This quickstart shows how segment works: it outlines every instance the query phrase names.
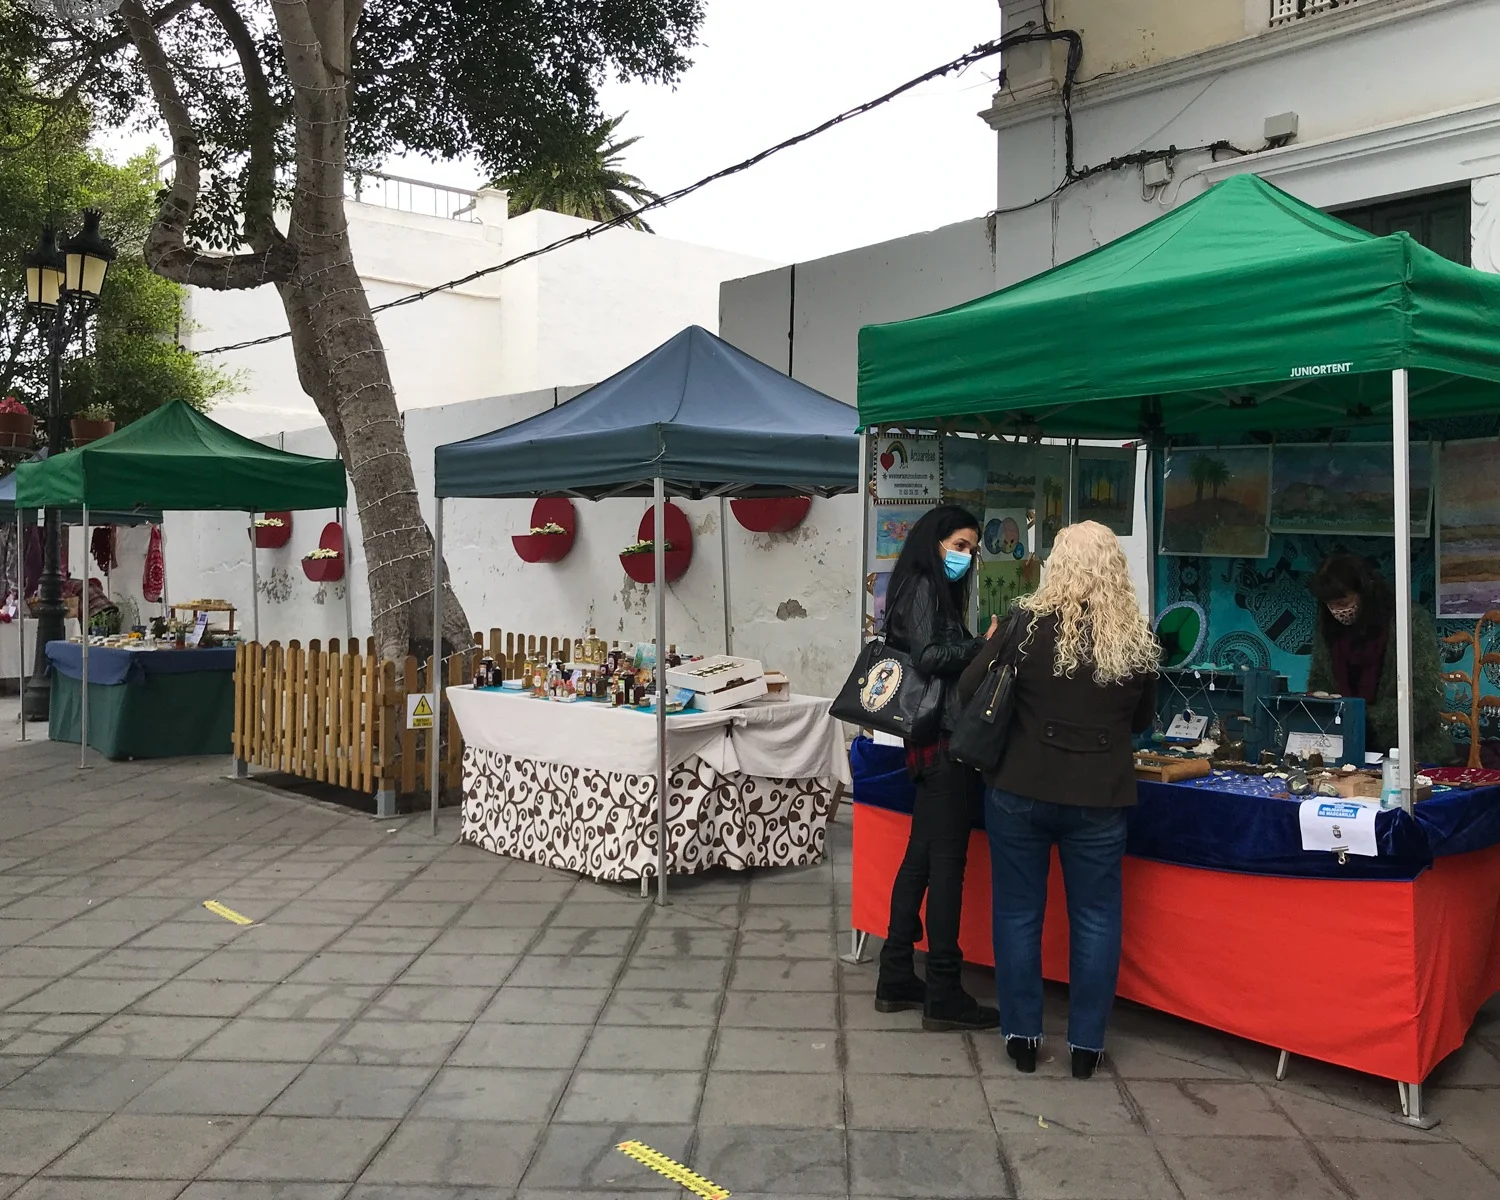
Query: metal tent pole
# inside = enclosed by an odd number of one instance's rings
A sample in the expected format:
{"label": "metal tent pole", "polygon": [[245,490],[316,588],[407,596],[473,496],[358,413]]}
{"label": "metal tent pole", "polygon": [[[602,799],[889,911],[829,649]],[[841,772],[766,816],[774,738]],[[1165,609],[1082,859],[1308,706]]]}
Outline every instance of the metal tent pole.
{"label": "metal tent pole", "polygon": [[1064,525],[1071,525],[1075,518],[1075,496],[1078,456],[1078,440],[1068,440],[1068,472],[1067,489],[1064,499]]}
{"label": "metal tent pole", "polygon": [[732,614],[728,553],[729,549],[728,526],[728,503],[726,498],[720,495],[721,562],[723,611],[724,621],[724,639],[725,655],[733,654],[732,625]]}
{"label": "metal tent pole", "polygon": [[1410,446],[1408,373],[1404,368],[1392,371],[1392,412],[1395,507],[1396,627],[1398,731],[1399,760],[1397,776],[1402,806],[1409,814],[1412,810],[1412,787],[1415,771],[1413,721],[1411,705],[1412,646],[1411,599]]}
{"label": "metal tent pole", "polygon": [[859,485],[857,491],[860,507],[860,570],[859,583],[856,593],[857,624],[858,632],[856,647],[863,647],[867,629],[866,616],[873,608],[873,594],[867,590],[867,582],[870,578],[870,556],[869,541],[872,500],[869,488],[872,470],[874,434],[867,430],[861,436],[859,456]]}
{"label": "metal tent pole", "polygon": [[252,640],[256,643],[260,643],[258,589],[258,563],[255,518],[253,510],[249,515],[250,560],[252,587]]}
{"label": "metal tent pole", "polygon": [[20,740],[27,741],[26,709],[24,698],[28,678],[25,649],[25,623],[27,612],[26,598],[24,592],[24,525],[21,508],[16,509],[16,585],[19,650],[20,694],[23,699],[20,709]]}
{"label": "metal tent pole", "polygon": [[665,640],[666,635],[665,524],[664,512],[665,502],[664,479],[658,474],[653,484],[654,514],[653,549],[655,570],[656,632],[656,712],[658,804],[657,903],[663,905],[667,903],[668,823],[667,819],[668,781],[666,726]]}
{"label": "metal tent pole", "polygon": [[90,580],[87,555],[89,532],[89,514],[87,502],[82,505],[82,539],[85,555],[79,606],[79,616],[81,631],[81,677],[80,732],[80,769],[86,768],[89,730],[89,670]]}
{"label": "metal tent pole", "polygon": [[442,570],[443,558],[443,523],[444,503],[442,497],[436,497],[433,531],[433,588],[432,665],[428,685],[433,695],[433,721],[429,745],[430,779],[430,834],[437,835],[440,792],[440,757],[442,722],[442,666],[443,590]]}
{"label": "metal tent pole", "polygon": [[346,525],[347,510],[339,507],[337,518],[342,534],[345,565],[344,582],[344,601],[346,632],[346,643],[353,644],[352,591],[352,575],[349,568],[350,560],[350,542]]}
{"label": "metal tent pole", "polygon": [[1157,612],[1157,560],[1153,548],[1155,540],[1155,487],[1157,451],[1148,446],[1145,451],[1143,493],[1145,535],[1147,551],[1146,557],[1147,587],[1148,594],[1146,607],[1148,618],[1154,623]]}

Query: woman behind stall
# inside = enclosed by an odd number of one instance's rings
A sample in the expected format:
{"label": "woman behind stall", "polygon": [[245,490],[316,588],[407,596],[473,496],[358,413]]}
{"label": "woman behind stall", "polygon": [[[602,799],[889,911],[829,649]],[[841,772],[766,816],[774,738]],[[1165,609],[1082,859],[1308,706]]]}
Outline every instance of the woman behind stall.
{"label": "woman behind stall", "polygon": [[[924,1029],[993,1029],[999,1014],[965,993],[960,983],[961,957],[958,940],[966,854],[978,798],[978,774],[948,757],[948,737],[958,714],[957,681],[985,643],[966,629],[974,553],[980,541],[979,520],[963,508],[946,504],[926,513],[909,531],[887,589],[887,641],[909,655],[916,672],[943,681],[940,726],[926,742],[906,744],[908,771],[916,786],[908,846],[893,884],[888,934],[881,952],[874,1007],[882,1012],[922,1009]],[[925,894],[928,949],[925,986],[914,971],[914,945],[923,937],[922,905]]]}
{"label": "woman behind stall", "polygon": [[[1319,604],[1307,689],[1360,698],[1366,702],[1366,750],[1382,754],[1398,744],[1398,720],[1394,589],[1364,558],[1342,552],[1326,558],[1308,585]],[[1447,765],[1454,760],[1454,747],[1440,719],[1443,684],[1435,626],[1425,610],[1414,604],[1411,617],[1412,647],[1411,701],[1416,762],[1428,765]]]}
{"label": "woman behind stall", "polygon": [[1137,600],[1124,555],[1114,534],[1100,523],[1084,522],[1063,528],[1056,537],[1039,590],[1017,602],[1023,626],[1014,637],[994,636],[961,681],[960,694],[970,696],[1003,643],[1017,647],[1007,655],[1015,668],[1013,721],[1001,767],[986,775],[985,818],[992,863],[994,952],[1001,1028],[1009,1055],[1023,1073],[1035,1071],[1043,1017],[1041,939],[1052,848],[1058,848],[1067,900],[1070,946],[1069,1038],[1074,1076],[1088,1079],[1098,1065],[1117,981],[1122,937],[1122,870],[1128,809],[1137,801],[1132,736],[1149,726],[1155,715],[1155,679],[1161,651]]}

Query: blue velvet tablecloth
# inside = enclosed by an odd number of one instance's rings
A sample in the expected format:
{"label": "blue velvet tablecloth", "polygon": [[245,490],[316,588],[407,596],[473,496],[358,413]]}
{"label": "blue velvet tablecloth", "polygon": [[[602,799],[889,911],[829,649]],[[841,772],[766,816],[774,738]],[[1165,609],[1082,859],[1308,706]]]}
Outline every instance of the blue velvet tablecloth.
{"label": "blue velvet tablecloth", "polygon": [[[1130,813],[1127,852],[1138,857],[1180,865],[1271,876],[1381,880],[1412,880],[1438,857],[1465,853],[1500,843],[1500,787],[1439,790],[1410,815],[1399,809],[1377,813],[1378,857],[1348,856],[1342,866],[1333,853],[1302,850],[1298,799],[1272,798],[1272,785],[1258,777],[1218,772],[1207,778],[1179,784],[1138,783],[1138,805]],[[854,802],[910,813],[914,789],[906,773],[902,748],[879,746],[861,736],[851,746]]]}
{"label": "blue velvet tablecloth", "polygon": [[[91,646],[89,652],[90,684],[111,685],[142,682],[146,676],[211,671],[234,671],[235,649],[231,647],[200,649],[137,651]],[[47,642],[46,654],[52,669],[69,679],[82,680],[82,646],[68,640]]]}

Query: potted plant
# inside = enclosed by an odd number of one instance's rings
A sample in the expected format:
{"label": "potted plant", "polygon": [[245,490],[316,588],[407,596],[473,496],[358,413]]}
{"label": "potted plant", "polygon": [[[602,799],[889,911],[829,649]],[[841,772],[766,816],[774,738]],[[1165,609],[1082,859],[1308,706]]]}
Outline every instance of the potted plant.
{"label": "potted plant", "polygon": [[115,430],[115,423],[112,409],[107,404],[91,404],[79,410],[71,419],[71,431],[73,443],[75,447],[84,445],[112,434]]}
{"label": "potted plant", "polygon": [[320,547],[303,556],[302,563],[305,575],[314,582],[332,582],[342,579],[344,568],[341,551],[330,547]]}
{"label": "potted plant", "polygon": [[526,563],[558,563],[572,550],[576,534],[576,517],[571,501],[564,497],[541,497],[533,506],[528,533],[513,535],[512,540],[518,556]]}
{"label": "potted plant", "polygon": [[290,539],[292,530],[292,513],[288,511],[265,512],[254,521],[254,538],[255,546],[260,549],[276,549],[285,546]]}
{"label": "potted plant", "polygon": [[0,399],[0,448],[24,448],[30,446],[33,439],[33,419],[25,404],[12,394]]}
{"label": "potted plant", "polygon": [[[667,502],[663,514],[665,536],[663,546],[667,582],[674,582],[685,574],[691,562],[693,549],[692,530],[685,513],[674,504]],[[655,583],[654,509],[648,509],[641,519],[637,532],[637,540],[620,551],[620,562],[627,576],[637,584]]]}

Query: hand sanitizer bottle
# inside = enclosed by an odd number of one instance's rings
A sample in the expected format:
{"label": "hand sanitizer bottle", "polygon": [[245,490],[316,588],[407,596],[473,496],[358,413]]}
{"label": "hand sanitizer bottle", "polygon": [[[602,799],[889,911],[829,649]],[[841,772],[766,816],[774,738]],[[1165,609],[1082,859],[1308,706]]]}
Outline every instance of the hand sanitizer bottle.
{"label": "hand sanitizer bottle", "polygon": [[1384,759],[1382,773],[1382,788],[1380,798],[1380,806],[1382,810],[1400,807],[1399,766],[1399,748],[1391,748]]}

